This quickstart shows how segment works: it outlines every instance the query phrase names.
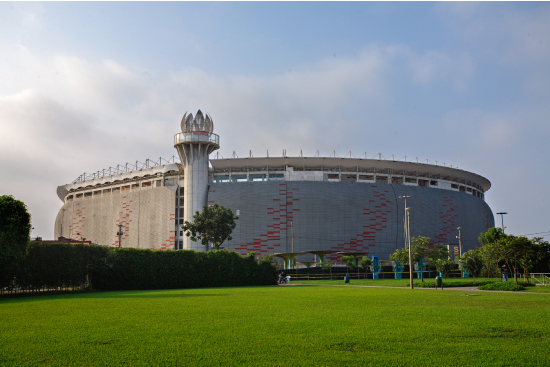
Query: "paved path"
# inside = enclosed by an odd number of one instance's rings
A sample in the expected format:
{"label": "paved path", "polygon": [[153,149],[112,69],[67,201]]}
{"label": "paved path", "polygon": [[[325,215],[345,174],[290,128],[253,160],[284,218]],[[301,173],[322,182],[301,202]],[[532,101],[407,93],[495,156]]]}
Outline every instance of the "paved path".
{"label": "paved path", "polygon": [[[407,287],[400,287],[378,286],[350,285],[348,285],[340,284],[342,285],[318,284],[291,283],[289,284],[280,284],[280,286],[316,286],[339,287],[351,287],[374,288],[382,288],[405,289],[410,289]],[[475,291],[476,292],[492,292],[517,293],[540,294],[545,294],[550,295],[550,293],[532,292],[526,292],[522,291],[518,292],[505,291],[485,290],[481,290],[476,287],[447,287],[442,290],[462,291],[469,292]],[[429,290],[436,290],[435,288],[425,288],[417,287],[414,289]],[[442,289],[436,289],[439,291]]]}

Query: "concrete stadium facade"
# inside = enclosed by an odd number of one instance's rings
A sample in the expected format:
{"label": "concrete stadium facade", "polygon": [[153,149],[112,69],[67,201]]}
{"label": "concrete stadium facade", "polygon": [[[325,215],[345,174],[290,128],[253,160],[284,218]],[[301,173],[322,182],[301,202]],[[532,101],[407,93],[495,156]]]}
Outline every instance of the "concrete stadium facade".
{"label": "concrete stadium facade", "polygon": [[[461,227],[463,251],[476,246],[479,234],[494,226],[493,213],[485,201],[485,192],[492,186],[486,178],[470,172],[434,164],[378,159],[320,157],[283,157],[209,159],[209,154],[219,147],[219,137],[212,133],[213,125],[204,124],[198,115],[182,119],[182,133],[176,134],[174,145],[182,162],[158,162],[152,167],[131,167],[84,176],[72,183],[58,186],[58,195],[64,203],[55,221],[55,236],[76,239],[85,238],[99,245],[118,246],[117,225],[123,225],[122,247],[205,250],[204,246],[191,241],[182,234],[181,225],[205,204],[227,206],[240,216],[232,240],[224,243],[223,247],[243,254],[254,251],[259,254],[327,250],[346,252],[367,252],[385,259],[398,248],[404,248],[404,202],[398,196],[410,196],[406,205],[411,208],[411,236],[429,236],[433,243],[457,244],[457,227]],[[313,255],[298,256],[297,261],[313,261]]]}

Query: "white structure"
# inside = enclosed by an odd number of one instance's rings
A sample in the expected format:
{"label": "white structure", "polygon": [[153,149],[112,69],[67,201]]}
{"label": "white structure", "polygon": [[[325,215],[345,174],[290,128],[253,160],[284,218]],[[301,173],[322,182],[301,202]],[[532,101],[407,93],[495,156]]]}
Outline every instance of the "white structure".
{"label": "white structure", "polygon": [[[195,212],[202,212],[203,205],[207,205],[207,199],[209,180],[209,155],[215,150],[219,149],[219,136],[213,133],[213,121],[208,114],[204,117],[200,109],[194,118],[192,114],[185,114],[181,122],[182,133],[175,134],[174,146],[177,150],[183,167],[184,179],[184,221],[192,222]],[[204,251],[204,247],[199,243],[192,241],[186,236],[183,237],[183,249]]]}

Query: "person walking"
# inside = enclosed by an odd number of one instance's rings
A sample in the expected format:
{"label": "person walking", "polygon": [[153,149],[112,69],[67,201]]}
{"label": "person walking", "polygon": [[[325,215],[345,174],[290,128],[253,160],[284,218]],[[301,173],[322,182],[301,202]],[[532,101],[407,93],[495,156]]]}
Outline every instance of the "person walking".
{"label": "person walking", "polygon": [[504,282],[508,281],[508,269],[506,264],[504,264],[501,269],[502,273],[502,281]]}

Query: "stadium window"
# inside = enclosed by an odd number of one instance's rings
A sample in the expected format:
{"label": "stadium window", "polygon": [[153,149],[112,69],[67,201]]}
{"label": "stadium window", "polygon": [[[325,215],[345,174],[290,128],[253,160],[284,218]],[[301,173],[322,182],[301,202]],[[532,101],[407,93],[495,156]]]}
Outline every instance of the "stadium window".
{"label": "stadium window", "polygon": [[126,191],[130,189],[130,187],[128,184],[127,186],[123,186],[122,189],[122,191]]}
{"label": "stadium window", "polygon": [[99,191],[95,191],[93,192],[94,196],[97,195],[101,195],[101,190],[97,190]]}
{"label": "stadium window", "polygon": [[249,174],[249,181],[254,181],[252,182],[259,181],[266,181],[266,174]]}
{"label": "stadium window", "polygon": [[146,182],[142,183],[142,188],[146,188],[151,187],[151,182],[149,181],[150,182]]}
{"label": "stadium window", "polygon": [[451,184],[451,188],[454,189],[459,189],[459,186],[456,184]]}
{"label": "stadium window", "polygon": [[284,174],[269,174],[269,179],[281,180],[284,179]]}
{"label": "stadium window", "polygon": [[430,181],[430,185],[433,186],[437,186],[438,185],[438,181]]}
{"label": "stadium window", "polygon": [[213,183],[216,183],[229,182],[229,176],[227,175],[218,175],[213,177]]}
{"label": "stadium window", "polygon": [[80,194],[76,194],[76,198],[80,198],[84,196],[83,195],[81,192]]}
{"label": "stadium window", "polygon": [[112,191],[113,195],[115,193],[119,193],[120,191],[120,187],[115,187],[117,188],[113,188]]}
{"label": "stadium window", "polygon": [[231,180],[231,182],[247,182],[247,175],[232,175]]}

